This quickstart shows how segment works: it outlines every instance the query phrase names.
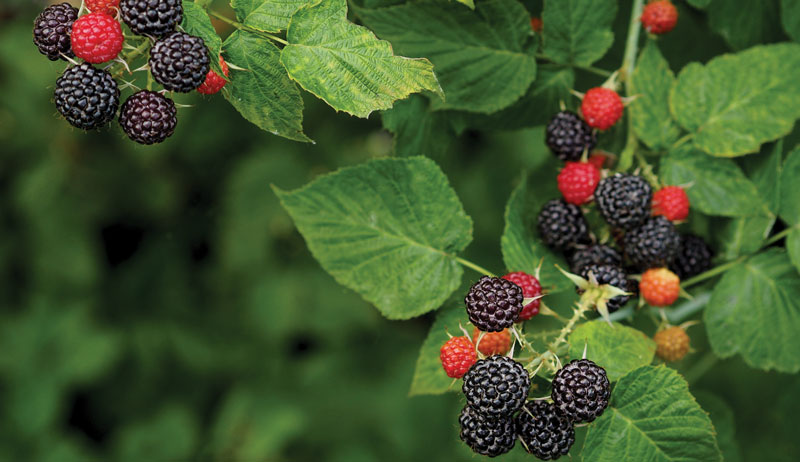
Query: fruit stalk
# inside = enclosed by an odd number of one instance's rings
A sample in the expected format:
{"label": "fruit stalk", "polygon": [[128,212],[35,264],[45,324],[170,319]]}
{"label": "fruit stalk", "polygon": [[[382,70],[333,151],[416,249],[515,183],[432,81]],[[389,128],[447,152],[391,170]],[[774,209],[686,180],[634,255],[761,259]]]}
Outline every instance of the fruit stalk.
{"label": "fruit stalk", "polygon": [[210,9],[206,12],[211,16],[232,26],[237,29],[246,31],[251,32],[264,37],[275,41],[284,45],[289,45],[289,42],[281,38],[276,36],[256,29],[246,25],[233,20],[222,14],[216,11]]}
{"label": "fruit stalk", "polygon": [[[632,93],[631,77],[634,70],[638,48],[639,35],[641,27],[639,22],[642,12],[644,0],[634,0],[632,8],[626,45],[620,76],[625,83],[626,96],[630,97]],[[631,118],[629,113],[628,118],[628,134],[626,144],[620,156],[619,167],[619,171],[624,171],[630,168],[633,162],[633,154],[636,147],[637,141],[636,137],[633,131],[633,126]]]}

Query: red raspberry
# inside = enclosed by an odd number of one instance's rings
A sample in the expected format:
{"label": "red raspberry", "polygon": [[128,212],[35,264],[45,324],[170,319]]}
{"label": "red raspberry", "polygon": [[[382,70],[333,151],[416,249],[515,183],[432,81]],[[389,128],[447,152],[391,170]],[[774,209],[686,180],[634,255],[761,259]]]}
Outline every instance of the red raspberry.
{"label": "red raspberry", "polygon": [[[513,272],[505,275],[503,278],[516,284],[522,288],[524,298],[530,298],[537,297],[542,295],[542,288],[539,281],[534,277],[524,272]],[[524,306],[518,318],[521,321],[528,320],[539,313],[540,305],[540,298]]]}
{"label": "red raspberry", "polygon": [[596,166],[587,162],[567,162],[557,177],[559,191],[562,193],[566,202],[577,205],[583,204],[592,199],[595,190],[600,180],[600,172]]}
{"label": "red raspberry", "polygon": [[530,23],[531,21],[531,28],[537,33],[541,33],[541,32],[543,28],[543,23],[541,18],[537,17],[532,17]]}
{"label": "red raspberry", "polygon": [[[209,95],[218,93],[224,86],[227,82],[225,79],[209,68],[205,81],[196,89],[200,93]],[[220,55],[219,59],[219,63],[224,73],[225,77],[229,77],[229,69],[227,64]]]}
{"label": "red raspberry", "polygon": [[124,39],[119,22],[104,12],[94,12],[81,17],[73,24],[71,36],[72,49],[76,56],[94,64],[106,62],[115,58],[122,49]]}
{"label": "red raspberry", "polygon": [[505,329],[499,332],[485,333],[478,344],[478,339],[481,333],[480,329],[474,328],[472,336],[472,342],[477,345],[478,350],[484,355],[489,356],[498,354],[503,355],[507,353],[511,345],[511,335],[508,329]]}
{"label": "red raspberry", "polygon": [[680,294],[680,280],[678,276],[667,268],[655,268],[647,270],[643,275],[639,284],[639,289],[646,302],[653,306],[670,306],[677,300]]}
{"label": "red raspberry", "polygon": [[89,11],[94,12],[102,12],[114,17],[119,10],[119,6],[120,0],[85,0],[85,4]]}
{"label": "red raspberry", "polygon": [[591,154],[588,160],[589,163],[596,166],[598,170],[603,169],[604,165],[611,157],[607,154],[599,151]]}
{"label": "red raspberry", "polygon": [[477,360],[477,354],[474,346],[470,339],[464,336],[450,338],[440,349],[440,358],[443,367],[447,375],[452,378],[461,378]]}
{"label": "red raspberry", "polygon": [[678,12],[675,6],[668,0],[658,0],[650,3],[645,6],[642,15],[640,19],[644,27],[649,33],[656,34],[663,34],[669,32],[675,27],[678,17]]}
{"label": "red raspberry", "polygon": [[690,349],[690,339],[684,329],[678,326],[673,326],[657,332],[653,339],[657,346],[656,353],[660,358],[668,362],[672,362],[682,360]]}
{"label": "red raspberry", "polygon": [[667,186],[658,191],[653,194],[652,203],[652,212],[654,216],[658,215],[662,215],[669,220],[674,221],[684,220],[688,217],[690,205],[688,197],[684,189],[678,186]]}
{"label": "red raspberry", "polygon": [[613,90],[601,87],[595,87],[586,92],[581,105],[581,110],[587,124],[592,127],[602,130],[606,130],[615,124],[621,117],[623,112],[624,106],[622,101],[618,94]]}

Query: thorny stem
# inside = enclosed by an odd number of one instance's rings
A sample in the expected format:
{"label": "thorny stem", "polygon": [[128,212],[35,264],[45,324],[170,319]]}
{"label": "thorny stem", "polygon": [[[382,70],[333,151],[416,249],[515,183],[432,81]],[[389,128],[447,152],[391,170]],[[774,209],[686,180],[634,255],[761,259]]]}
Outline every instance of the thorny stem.
{"label": "thorny stem", "polygon": [[578,307],[573,314],[573,315],[562,329],[559,335],[548,347],[549,350],[555,352],[561,344],[565,342],[566,338],[572,331],[575,325],[584,315],[590,308],[589,303],[583,302],[578,304]]}
{"label": "thorny stem", "polygon": [[[633,90],[631,83],[631,77],[634,70],[638,48],[639,35],[641,28],[639,23],[639,19],[642,13],[644,0],[635,0],[632,8],[625,51],[622,66],[620,70],[620,79],[625,82],[626,96],[632,96]],[[633,155],[638,142],[633,130],[632,119],[628,113],[628,132],[626,144],[620,156],[619,169],[623,171],[629,169],[633,162]]]}
{"label": "thorny stem", "polygon": [[275,41],[284,45],[289,45],[289,42],[272,34],[256,29],[231,19],[219,12],[212,10],[208,10],[209,15],[232,26],[237,29],[247,31]]}
{"label": "thorny stem", "polygon": [[487,275],[495,278],[495,274],[488,270],[468,260],[455,256],[455,260],[462,265],[484,275]]}
{"label": "thorny stem", "polygon": [[[591,66],[587,66],[575,64],[570,64],[569,66],[574,68],[598,75],[598,76],[607,77],[611,76],[612,73],[606,70]],[[553,63],[558,63],[554,59],[549,57],[542,53],[536,53],[535,58]]]}
{"label": "thorny stem", "polygon": [[[122,61],[129,62],[134,59],[140,55],[150,46],[150,42],[148,39],[144,39],[140,45],[134,49],[122,56]],[[125,71],[125,67],[120,64],[121,68],[117,72],[113,73],[113,77],[120,77],[123,73]]]}

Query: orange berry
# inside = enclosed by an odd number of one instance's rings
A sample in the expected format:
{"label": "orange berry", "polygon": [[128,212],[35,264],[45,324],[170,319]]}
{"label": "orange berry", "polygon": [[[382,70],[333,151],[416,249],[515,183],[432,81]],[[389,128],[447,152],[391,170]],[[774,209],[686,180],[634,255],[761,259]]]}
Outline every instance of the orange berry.
{"label": "orange berry", "polygon": [[654,268],[646,271],[642,276],[639,286],[640,292],[647,303],[653,306],[668,306],[673,304],[678,298],[680,294],[680,280],[678,276],[667,268]]}
{"label": "orange berry", "polygon": [[[497,354],[502,355],[507,353],[511,345],[511,334],[507,328],[499,332],[486,333],[482,338],[478,346],[478,350],[484,355],[489,356]],[[475,328],[473,331],[472,343],[477,343],[481,332],[479,329]]]}
{"label": "orange berry", "polygon": [[690,339],[685,330],[678,326],[672,326],[655,334],[653,339],[657,345],[656,354],[662,359],[668,362],[678,361],[684,358],[690,348]]}

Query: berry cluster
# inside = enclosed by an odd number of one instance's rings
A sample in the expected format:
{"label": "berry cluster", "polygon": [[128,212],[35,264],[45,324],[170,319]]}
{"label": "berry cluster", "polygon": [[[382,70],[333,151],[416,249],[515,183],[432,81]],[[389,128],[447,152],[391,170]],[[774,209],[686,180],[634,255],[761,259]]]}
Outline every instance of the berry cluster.
{"label": "berry cluster", "polygon": [[[79,10],[66,3],[49,6],[42,11],[34,21],[33,40],[40,52],[51,60],[63,59],[71,63],[55,84],[55,102],[58,112],[74,127],[84,130],[100,129],[117,117],[124,133],[132,140],[144,144],[160,143],[173,134],[177,123],[176,104],[164,93],[173,91],[186,93],[195,90],[204,94],[213,94],[221,90],[227,80],[210,69],[209,55],[203,39],[175,30],[183,18],[183,9],[181,0],[86,0],[85,5],[89,12],[81,16]],[[129,66],[126,60],[134,58],[145,50],[152,38],[158,38],[150,49],[147,70],[155,81],[163,86],[163,91],[138,90],[128,97],[120,107],[120,88],[116,80]],[[121,55],[126,37],[123,27],[140,37],[132,37],[129,46],[132,50],[129,56]],[[101,69],[92,65],[112,62],[119,62],[119,70],[114,73],[113,63]],[[220,66],[227,78],[229,73],[227,64],[219,57]],[[82,63],[76,62],[73,58],[81,59]]]}

